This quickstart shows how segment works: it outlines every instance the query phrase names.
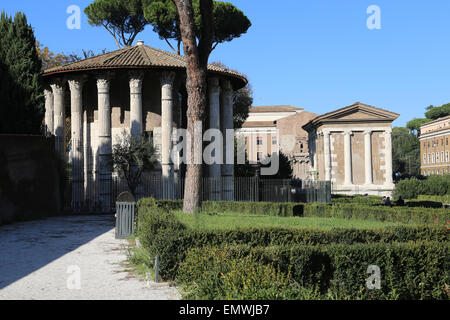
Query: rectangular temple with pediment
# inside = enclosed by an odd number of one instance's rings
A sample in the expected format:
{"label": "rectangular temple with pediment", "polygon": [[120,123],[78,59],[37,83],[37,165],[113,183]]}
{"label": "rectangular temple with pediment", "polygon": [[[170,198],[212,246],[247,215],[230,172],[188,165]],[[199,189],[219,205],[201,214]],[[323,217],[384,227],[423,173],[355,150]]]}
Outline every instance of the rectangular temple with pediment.
{"label": "rectangular temple with pediment", "polygon": [[310,178],[320,180],[332,181],[334,194],[365,194],[390,196],[394,188],[392,166],[392,122],[400,116],[398,114],[358,102],[352,105],[319,116],[309,122],[303,127],[309,134],[308,144],[309,148],[311,165]]}

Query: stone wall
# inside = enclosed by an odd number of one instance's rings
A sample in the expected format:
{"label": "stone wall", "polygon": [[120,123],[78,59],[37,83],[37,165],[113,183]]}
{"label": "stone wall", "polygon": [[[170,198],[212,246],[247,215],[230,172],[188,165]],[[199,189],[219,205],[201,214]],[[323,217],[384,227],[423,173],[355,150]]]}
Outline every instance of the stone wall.
{"label": "stone wall", "polygon": [[54,140],[38,136],[4,135],[0,135],[0,224],[6,223],[18,220],[38,218],[38,217],[54,215],[60,212],[61,208],[60,183],[60,176],[58,170],[58,165],[54,153]]}

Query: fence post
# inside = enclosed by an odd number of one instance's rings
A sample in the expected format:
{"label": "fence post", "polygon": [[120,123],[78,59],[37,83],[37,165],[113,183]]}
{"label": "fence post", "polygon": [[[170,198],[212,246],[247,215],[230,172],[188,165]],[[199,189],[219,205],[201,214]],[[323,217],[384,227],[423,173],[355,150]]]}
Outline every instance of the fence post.
{"label": "fence post", "polygon": [[155,259],[155,283],[159,283],[159,256],[156,256]]}

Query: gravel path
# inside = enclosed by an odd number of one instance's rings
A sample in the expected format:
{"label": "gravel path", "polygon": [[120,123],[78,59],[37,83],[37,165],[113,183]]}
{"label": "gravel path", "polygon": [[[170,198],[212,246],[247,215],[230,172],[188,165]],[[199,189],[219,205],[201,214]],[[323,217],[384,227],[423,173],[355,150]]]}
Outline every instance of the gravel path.
{"label": "gravel path", "polygon": [[21,223],[0,227],[0,300],[20,299],[35,300],[165,300],[180,299],[179,294],[175,288],[164,285],[140,281],[127,272],[123,263],[126,259],[126,241],[114,239],[114,218],[110,216],[75,216],[71,217],[60,217]]}

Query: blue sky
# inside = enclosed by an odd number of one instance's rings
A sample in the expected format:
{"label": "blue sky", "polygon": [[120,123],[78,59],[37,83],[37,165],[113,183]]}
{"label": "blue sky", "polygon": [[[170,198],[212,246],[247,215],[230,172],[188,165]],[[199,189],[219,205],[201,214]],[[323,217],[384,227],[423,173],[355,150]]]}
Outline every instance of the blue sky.
{"label": "blue sky", "polygon": [[[317,0],[311,1],[289,0],[274,1],[264,0],[232,0],[231,2],[243,10],[250,19],[253,25],[247,34],[229,43],[222,44],[213,52],[210,61],[219,61],[247,75],[254,89],[255,105],[295,105],[320,114],[360,101],[402,114],[394,125],[401,126],[414,117],[423,117],[424,108],[430,104],[439,105],[450,102],[450,58],[450,0],[419,1],[394,0]],[[25,12],[38,40],[55,52],[80,53],[82,49],[91,49],[98,52],[104,49],[115,50],[116,46],[112,37],[104,29],[89,26],[86,16],[82,14],[81,30],[70,30],[65,26],[68,15],[65,10],[71,5],[78,5],[82,10],[93,0],[2,0],[0,8],[11,14],[17,11]],[[371,4],[381,8],[381,30],[369,30],[365,24],[369,16],[366,11]],[[171,49],[153,33],[149,26],[138,38],[144,40],[148,45],[163,49]]]}

